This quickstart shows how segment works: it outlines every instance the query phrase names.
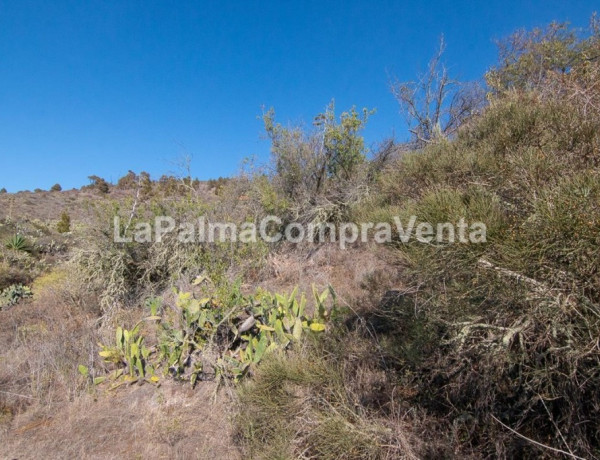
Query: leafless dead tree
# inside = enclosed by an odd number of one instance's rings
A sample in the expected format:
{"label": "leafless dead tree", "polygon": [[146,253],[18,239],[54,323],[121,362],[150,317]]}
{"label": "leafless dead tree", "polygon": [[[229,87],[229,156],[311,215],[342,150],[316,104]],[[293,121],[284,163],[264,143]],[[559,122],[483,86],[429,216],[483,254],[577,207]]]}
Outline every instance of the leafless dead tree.
{"label": "leafless dead tree", "polygon": [[462,83],[450,77],[447,69],[442,60],[446,45],[442,36],[438,51],[430,61],[426,72],[420,75],[417,81],[403,82],[396,80],[390,84],[392,93],[400,105],[402,113],[405,115],[414,147],[419,148],[441,139],[448,138],[455,134],[461,124],[482,108],[485,99],[483,91],[479,85]]}

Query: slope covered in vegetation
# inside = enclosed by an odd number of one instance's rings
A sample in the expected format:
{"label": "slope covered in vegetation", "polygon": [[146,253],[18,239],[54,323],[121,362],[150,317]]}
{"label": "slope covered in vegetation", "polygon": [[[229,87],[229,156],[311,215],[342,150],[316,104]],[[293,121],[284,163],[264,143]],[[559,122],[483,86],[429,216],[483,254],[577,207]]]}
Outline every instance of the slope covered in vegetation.
{"label": "slope covered in vegetation", "polygon": [[[134,457],[138,454],[190,457],[208,455],[259,458],[531,458],[548,457],[595,458],[600,456],[600,348],[600,33],[595,19],[585,36],[562,25],[515,35],[502,44],[499,64],[486,75],[486,99],[467,89],[452,92],[444,73],[431,66],[434,86],[455,100],[457,110],[431,110],[440,100],[419,101],[412,85],[396,86],[401,104],[412,106],[415,138],[408,144],[385,143],[370,156],[360,134],[372,112],[350,110],[337,119],[333,103],[317,118],[312,131],[279,125],[272,110],[263,116],[272,147],[273,168],[256,168],[217,183],[211,193],[187,177],[168,190],[143,175],[124,178],[119,199],[109,185],[84,218],[71,219],[72,231],[55,235],[55,222],[16,222],[7,216],[0,230],[10,240],[2,250],[2,286],[19,298],[0,312],[2,433],[10,438],[7,450],[54,448],[58,456]],[[345,249],[332,242],[278,243],[230,241],[189,245],[170,233],[159,243],[114,242],[114,216],[120,218],[119,235],[131,236],[147,220],[167,215],[188,223],[203,217],[214,222],[257,223],[268,214],[280,217],[272,232],[291,222],[321,228],[330,224],[408,221],[414,215],[417,223],[484,222],[487,230],[485,243],[429,241],[350,242]],[[88,445],[78,440],[71,449],[50,440],[62,434],[52,420],[55,410],[73,428],[81,422],[97,422],[99,438]],[[153,439],[150,448],[137,441],[106,443],[113,426],[123,426],[123,437],[141,431]],[[143,406],[153,417],[127,415],[111,422],[111,397],[129,411]],[[197,436],[209,414],[227,436]],[[33,300],[14,286],[32,282]],[[50,236],[60,238],[60,248],[43,249]],[[18,232],[29,244],[13,239]]]}

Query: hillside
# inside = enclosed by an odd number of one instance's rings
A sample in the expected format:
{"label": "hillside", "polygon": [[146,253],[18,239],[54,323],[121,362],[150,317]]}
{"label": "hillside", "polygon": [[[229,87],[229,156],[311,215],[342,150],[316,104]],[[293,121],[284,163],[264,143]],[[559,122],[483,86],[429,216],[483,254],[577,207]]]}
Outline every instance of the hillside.
{"label": "hillside", "polygon": [[[210,185],[183,178],[170,189],[137,175],[128,187],[99,189],[0,195],[0,262],[3,302],[0,312],[0,449],[6,458],[32,458],[46,451],[54,458],[557,458],[600,458],[600,118],[600,33],[595,21],[585,37],[560,24],[511,37],[496,66],[486,74],[486,94],[459,93],[463,110],[439,118],[417,117],[411,143],[384,142],[376,152],[368,152],[361,134],[372,112],[351,109],[337,116],[333,102],[310,128],[281,125],[272,109],[264,114],[265,129],[272,146],[273,164]],[[212,242],[199,222],[233,225]],[[58,233],[57,224],[64,210],[71,216],[69,232]],[[160,222],[167,217],[175,223],[168,233]],[[400,86],[397,94],[405,104],[409,93]],[[253,227],[262,238],[251,239]]]}

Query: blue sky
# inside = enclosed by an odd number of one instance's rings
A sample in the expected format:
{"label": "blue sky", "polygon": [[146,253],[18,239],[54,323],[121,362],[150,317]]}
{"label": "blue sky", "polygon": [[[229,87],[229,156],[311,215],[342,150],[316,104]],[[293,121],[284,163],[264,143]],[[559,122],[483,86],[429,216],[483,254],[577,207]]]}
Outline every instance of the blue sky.
{"label": "blue sky", "polygon": [[378,109],[364,134],[369,145],[394,135],[401,140],[407,135],[403,120],[388,87],[389,75],[408,81],[424,68],[443,33],[447,43],[446,60],[454,74],[464,80],[478,79],[496,60],[495,39],[504,37],[519,27],[543,26],[553,20],[569,21],[576,26],[585,26],[598,3],[590,1],[400,1],[213,2],[97,1],[0,1],[0,186],[12,191],[39,188],[47,189],[58,181],[65,189],[88,184],[87,175],[96,174],[114,182],[129,170],[147,170],[155,178],[164,173],[177,172],[176,160],[186,154],[192,155],[192,173],[201,179],[236,174],[243,158],[255,155],[260,162],[269,160],[269,143],[262,138],[261,107],[275,107],[279,122],[309,122],[335,97],[338,112],[356,106]]}

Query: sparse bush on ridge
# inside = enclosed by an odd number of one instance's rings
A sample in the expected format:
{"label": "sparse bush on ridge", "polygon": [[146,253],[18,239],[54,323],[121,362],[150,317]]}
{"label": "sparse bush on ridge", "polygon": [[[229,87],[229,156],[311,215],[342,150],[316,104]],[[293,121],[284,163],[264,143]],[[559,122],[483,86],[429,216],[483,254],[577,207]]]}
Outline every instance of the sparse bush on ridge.
{"label": "sparse bush on ridge", "polygon": [[87,178],[91,181],[91,184],[86,187],[96,191],[100,194],[107,194],[110,190],[110,186],[108,182],[104,179],[96,175],[92,175]]}
{"label": "sparse bush on ridge", "polygon": [[338,121],[335,114],[335,108],[333,100],[324,112],[315,117],[313,130],[306,130],[302,127],[285,127],[275,121],[275,114],[273,108],[263,115],[266,133],[271,141],[272,169],[244,178],[247,188],[243,196],[260,207],[263,214],[277,213],[286,221],[318,224],[343,221],[352,205],[363,199],[368,192],[368,183],[371,178],[367,160],[368,150],[360,133],[364,129],[369,117],[375,112],[364,109],[359,113],[355,108],[341,114]]}
{"label": "sparse bush on ridge", "polygon": [[587,64],[597,60],[598,42],[600,35],[600,23],[596,14],[591,17],[588,33],[583,36],[582,32],[572,28],[568,23],[560,23],[554,22],[545,28],[536,28],[530,31],[520,30],[505,39],[498,42],[499,56],[499,64],[486,74],[486,81],[493,93],[500,94],[508,90],[517,90],[526,91],[534,89],[541,89],[553,75],[558,74],[568,75],[575,69],[585,68]]}
{"label": "sparse bush on ridge", "polygon": [[404,115],[411,134],[410,146],[414,149],[422,148],[427,145],[453,137],[461,126],[471,118],[481,112],[485,104],[484,91],[477,83],[466,84],[451,78],[443,61],[443,54],[445,50],[445,43],[442,36],[438,52],[430,61],[426,72],[418,77],[416,82],[404,82],[394,81],[390,85],[393,94],[399,104]]}
{"label": "sparse bush on ridge", "polygon": [[126,175],[118,179],[116,187],[120,189],[133,189],[137,185],[138,177],[136,173],[130,170]]}

